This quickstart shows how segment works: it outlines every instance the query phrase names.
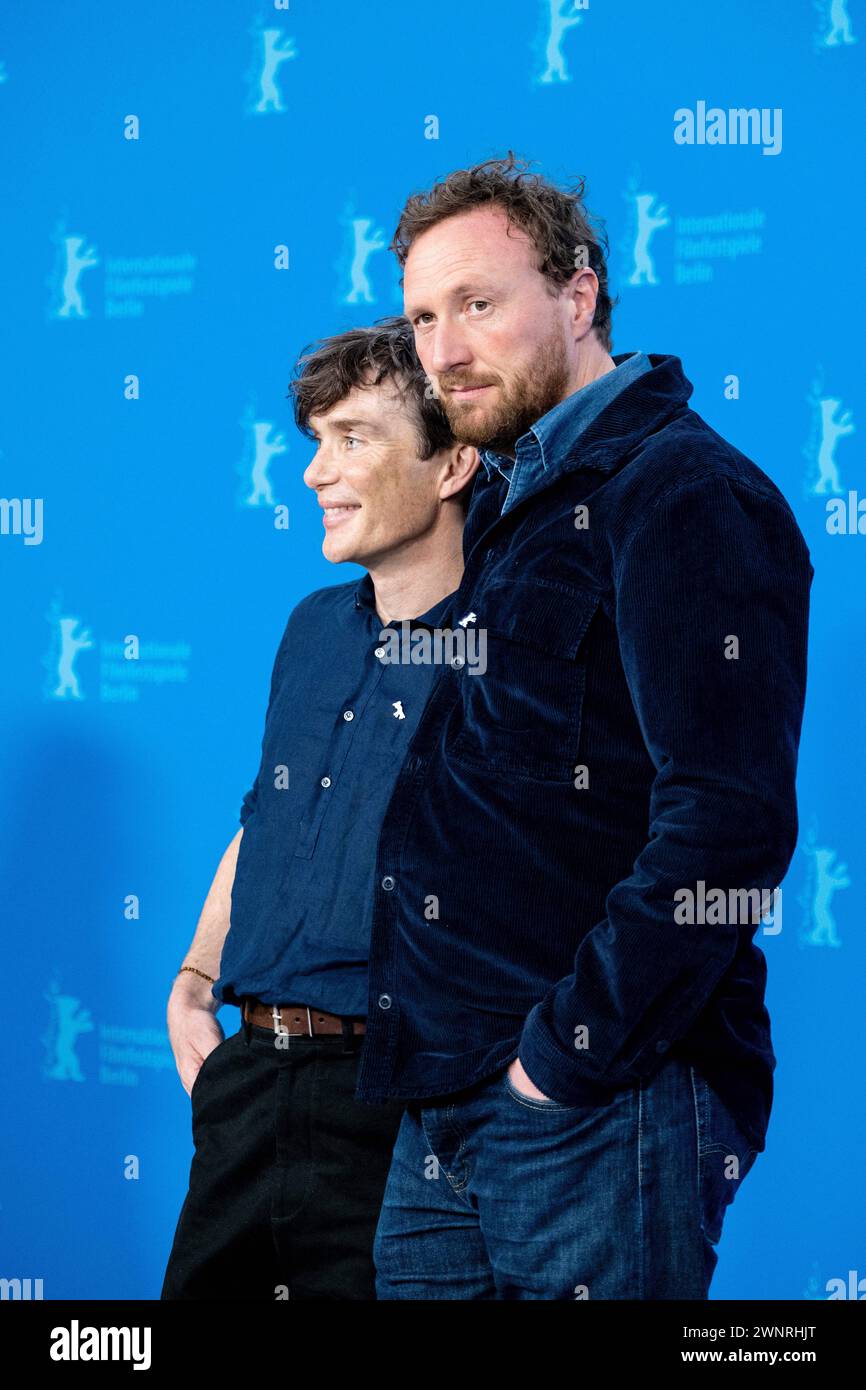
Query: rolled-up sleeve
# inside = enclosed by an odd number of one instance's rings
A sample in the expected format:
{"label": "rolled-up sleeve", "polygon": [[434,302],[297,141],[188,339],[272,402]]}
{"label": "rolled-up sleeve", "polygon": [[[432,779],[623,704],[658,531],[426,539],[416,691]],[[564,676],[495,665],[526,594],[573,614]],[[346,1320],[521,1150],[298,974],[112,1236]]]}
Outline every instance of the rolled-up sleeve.
{"label": "rolled-up sleeve", "polygon": [[[289,624],[287,624],[278,648],[273,664],[267,708],[265,718],[265,730],[269,719],[274,700],[281,678],[285,653],[288,644]],[[241,804],[239,817],[242,828],[257,807],[260,779],[262,772],[261,759],[260,765],[252,785],[245,794]],[[264,748],[264,733],[262,739],[262,752]]]}
{"label": "rolled-up sleeve", "polygon": [[[527,1015],[518,1052],[530,1080],[550,1098],[579,1105],[650,1075],[698,1017],[735,956],[743,931],[753,937],[759,922],[680,923],[676,917],[682,889],[699,896],[698,883],[722,891],[777,888],[787,871],[798,837],[795,779],[805,692],[809,599],[813,570],[805,541],[787,504],[744,482],[712,475],[675,487],[650,509],[613,559],[616,619],[621,658],[636,714],[653,767],[647,840],[628,877],[612,886],[605,903],[606,915],[579,941],[571,974],[557,982]],[[592,749],[581,752],[592,775]]]}
{"label": "rolled-up sleeve", "polygon": [[245,794],[242,802],[239,817],[241,826],[244,826],[247,820],[256,808],[258,793],[259,777],[257,773],[252,786]]}

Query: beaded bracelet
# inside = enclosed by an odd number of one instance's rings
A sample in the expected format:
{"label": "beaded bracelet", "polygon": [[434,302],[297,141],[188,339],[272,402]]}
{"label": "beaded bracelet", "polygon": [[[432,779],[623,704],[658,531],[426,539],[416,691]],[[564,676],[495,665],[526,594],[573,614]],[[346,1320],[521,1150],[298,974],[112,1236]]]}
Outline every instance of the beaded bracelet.
{"label": "beaded bracelet", "polygon": [[178,972],[178,975],[185,970],[196,974],[212,983],[215,982],[213,978],[194,967],[184,965]]}

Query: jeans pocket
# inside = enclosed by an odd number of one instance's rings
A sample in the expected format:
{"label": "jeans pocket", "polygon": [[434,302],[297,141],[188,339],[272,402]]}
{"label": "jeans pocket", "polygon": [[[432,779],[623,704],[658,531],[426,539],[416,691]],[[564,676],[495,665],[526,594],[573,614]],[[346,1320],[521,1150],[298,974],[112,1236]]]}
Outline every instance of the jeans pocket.
{"label": "jeans pocket", "polygon": [[759,1151],[752,1145],[735,1118],[712,1087],[695,1067],[690,1066],[694,1098],[697,1138],[697,1181],[702,1230],[711,1244],[716,1245],[720,1240],[725,1213],[755,1161]]}
{"label": "jeans pocket", "polygon": [[197,1072],[189,1096],[191,1105],[197,1096],[200,1081],[206,1069],[209,1065],[216,1052],[222,1048],[229,1039],[224,1037],[204,1058]]}
{"label": "jeans pocket", "polygon": [[501,1074],[501,1081],[507,1095],[513,1102],[531,1110],[557,1112],[574,1112],[587,1108],[585,1104],[576,1104],[564,1103],[551,1099],[546,1098],[542,1099],[523,1094],[515,1087],[508,1074],[507,1066]]}

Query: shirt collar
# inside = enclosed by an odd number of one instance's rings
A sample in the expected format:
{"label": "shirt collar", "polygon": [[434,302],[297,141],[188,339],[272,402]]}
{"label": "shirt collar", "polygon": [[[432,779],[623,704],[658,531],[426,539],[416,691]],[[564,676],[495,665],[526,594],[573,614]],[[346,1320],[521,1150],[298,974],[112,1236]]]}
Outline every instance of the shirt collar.
{"label": "shirt collar", "polygon": [[503,512],[517,501],[536,481],[539,476],[548,473],[555,476],[559,464],[573,448],[578,438],[622,390],[653,366],[646,354],[638,352],[613,356],[615,368],[592,381],[560,402],[538,420],[517,442],[514,461],[487,448],[479,451],[488,482],[497,473],[509,481]]}
{"label": "shirt collar", "polygon": [[[370,575],[367,571],[354,589],[354,606],[356,610],[367,610],[381,623],[376,607],[374,586]],[[446,615],[454,597],[453,593],[444,597],[423,614],[408,620],[411,624],[417,624],[429,627],[441,626],[441,621]],[[390,627],[401,620],[392,618]]]}

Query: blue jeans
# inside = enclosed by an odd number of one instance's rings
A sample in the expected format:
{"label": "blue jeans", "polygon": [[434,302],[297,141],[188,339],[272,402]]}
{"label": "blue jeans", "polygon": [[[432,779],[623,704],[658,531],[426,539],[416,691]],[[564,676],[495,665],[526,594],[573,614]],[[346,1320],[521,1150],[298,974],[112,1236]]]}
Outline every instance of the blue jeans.
{"label": "blue jeans", "polygon": [[503,1069],[468,1089],[433,1102],[409,1102],[399,1127],[374,1244],[377,1299],[441,1300],[446,1299],[707,1299],[725,1212],[758,1154],[718,1097],[694,1066],[671,1057],[651,1079],[617,1092],[609,1104],[590,1106],[535,1100],[517,1092]]}

